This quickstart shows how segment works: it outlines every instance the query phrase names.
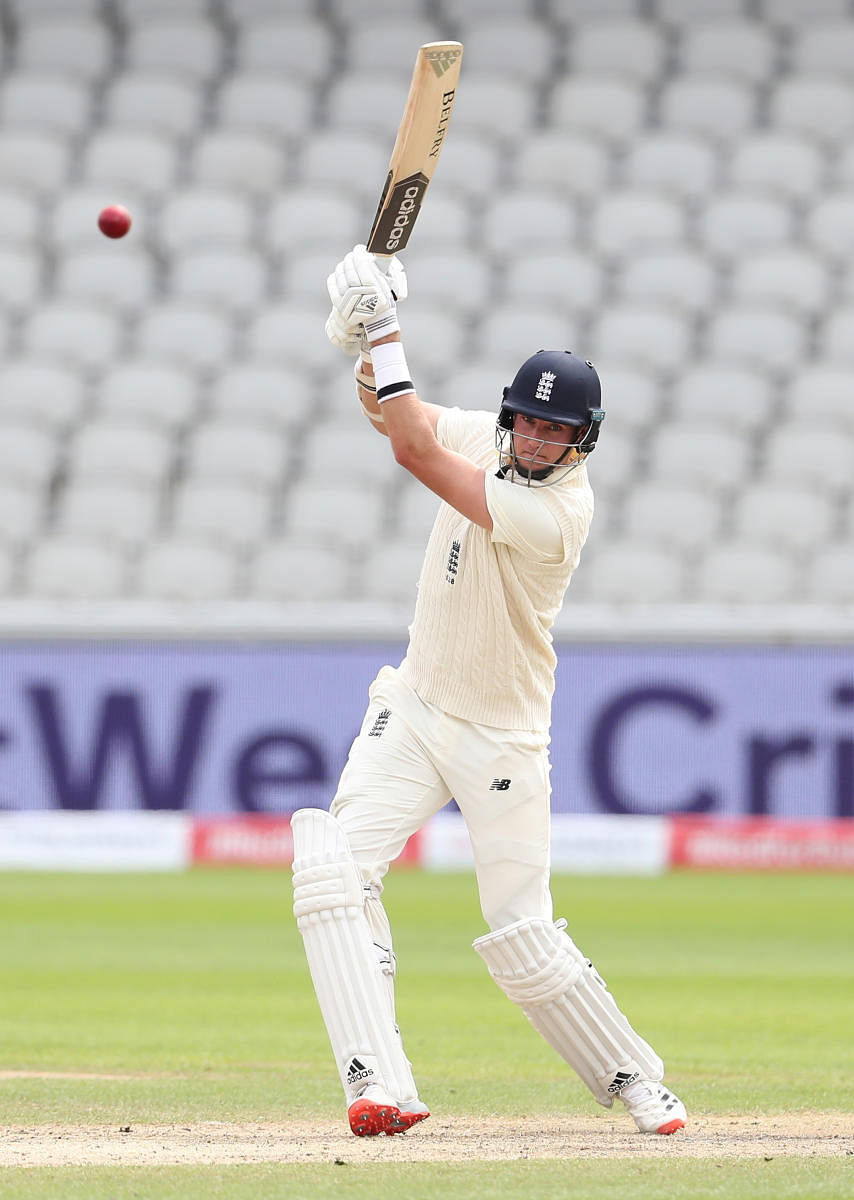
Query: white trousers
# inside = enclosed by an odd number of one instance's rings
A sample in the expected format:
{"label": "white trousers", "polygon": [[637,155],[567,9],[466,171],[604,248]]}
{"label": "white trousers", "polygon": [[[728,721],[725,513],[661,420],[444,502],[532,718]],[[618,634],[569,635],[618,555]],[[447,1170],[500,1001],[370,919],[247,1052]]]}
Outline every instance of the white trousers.
{"label": "white trousers", "polygon": [[460,720],[421,700],[400,678],[395,668],[383,667],[370,689],[370,703],[359,734],[354,741],[330,810],[344,828],[355,859],[375,898],[367,912],[378,944],[391,947],[388,925],[379,897],[389,864],[400,854],[409,838],[453,797],[465,820],[471,841],[482,912],[490,930],[498,929],[524,918],[554,919],[549,884],[550,797],[548,735],[544,732],[504,730]]}

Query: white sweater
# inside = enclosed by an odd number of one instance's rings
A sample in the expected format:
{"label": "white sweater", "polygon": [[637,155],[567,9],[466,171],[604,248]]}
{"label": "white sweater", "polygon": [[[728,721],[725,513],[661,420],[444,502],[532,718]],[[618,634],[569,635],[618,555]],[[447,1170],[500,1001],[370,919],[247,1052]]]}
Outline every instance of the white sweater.
{"label": "white sweater", "polygon": [[[553,486],[528,488],[496,478],[495,415],[447,408],[440,417],[437,434],[440,443],[462,454],[487,471],[487,502],[494,526],[492,533],[468,520],[447,504],[441,503],[426,549],[407,654],[400,669],[403,678],[421,697],[451,714],[476,723],[508,729],[549,730],[556,660],[550,631],[589,530],[594,501],[584,465]],[[557,553],[533,544],[526,532],[533,524],[518,520],[519,505],[544,505],[559,525],[563,543]]]}

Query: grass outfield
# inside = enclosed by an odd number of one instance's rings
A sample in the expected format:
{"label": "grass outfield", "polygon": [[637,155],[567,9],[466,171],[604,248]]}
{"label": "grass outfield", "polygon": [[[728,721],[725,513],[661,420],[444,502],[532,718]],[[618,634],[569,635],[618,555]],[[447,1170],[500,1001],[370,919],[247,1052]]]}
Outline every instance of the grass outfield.
{"label": "grass outfield", "polygon": [[[343,1123],[343,1101],[290,910],[290,876],[272,871],[200,870],[178,875],[117,876],[0,874],[0,1126],[80,1125],[108,1127],[207,1122],[277,1123],[315,1118]],[[854,876],[702,874],[674,873],[658,879],[554,878],[556,915],[564,915],[575,941],[590,955],[629,1015],[666,1058],[668,1079],[694,1114],[742,1114],[759,1123],[763,1115],[817,1110],[854,1114],[852,1038]],[[0,1196],[45,1198],[314,1196],[504,1197],[601,1196],[715,1196],[840,1197],[854,1195],[854,1157],[733,1161],[610,1158],[606,1138],[585,1161],[458,1162],[357,1165],[282,1163],[205,1166],[0,1167]],[[561,1114],[598,1119],[603,1112],[492,983],[470,944],[484,929],[470,875],[433,876],[402,870],[392,874],[386,892],[399,958],[399,1014],[422,1093],[438,1118],[531,1117]]]}

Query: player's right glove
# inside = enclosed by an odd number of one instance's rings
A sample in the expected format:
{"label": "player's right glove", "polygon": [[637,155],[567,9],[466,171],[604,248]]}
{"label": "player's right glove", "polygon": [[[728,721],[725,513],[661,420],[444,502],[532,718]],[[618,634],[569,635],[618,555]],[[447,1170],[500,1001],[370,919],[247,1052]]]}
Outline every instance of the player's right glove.
{"label": "player's right glove", "polygon": [[357,336],[364,332],[369,342],[399,330],[396,314],[396,300],[406,298],[408,288],[404,268],[396,258],[389,259],[387,272],[380,268],[374,256],[368,252],[364,245],[360,244],[347,254],[327,279],[327,289],[332,302],[333,312],[327,322],[327,335],[332,342],[344,349],[352,353],[352,344],[343,336],[344,330],[350,330],[351,334]]}

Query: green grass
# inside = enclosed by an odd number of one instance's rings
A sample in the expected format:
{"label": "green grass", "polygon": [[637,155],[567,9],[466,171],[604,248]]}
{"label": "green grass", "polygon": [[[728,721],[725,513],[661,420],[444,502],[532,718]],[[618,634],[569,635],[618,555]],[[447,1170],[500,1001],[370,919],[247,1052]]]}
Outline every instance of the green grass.
{"label": "green grass", "polygon": [[[182,875],[118,876],[0,874],[0,1039],[3,1069],[130,1076],[110,1079],[0,1078],[0,1124],[94,1123],[111,1125],[206,1120],[280,1121],[294,1115],[343,1119],[343,1101],[290,910],[290,877],[273,871],[199,870]],[[668,1079],[693,1111],[769,1113],[817,1108],[854,1112],[852,1036],[854,876],[674,873],[658,879],[554,878],[555,906],[579,946],[591,956],[633,1021],[666,1058]],[[0,1196],[52,1198],[314,1196],[558,1196],[661,1196],[846,1196],[854,1193],[854,1158],[730,1163],[608,1160],[424,1165],[15,1169],[0,1170]],[[591,1113],[587,1093],[490,981],[470,942],[485,930],[469,875],[429,875],[401,870],[391,875],[386,893],[399,959],[399,1015],[423,1094],[437,1114]]]}

